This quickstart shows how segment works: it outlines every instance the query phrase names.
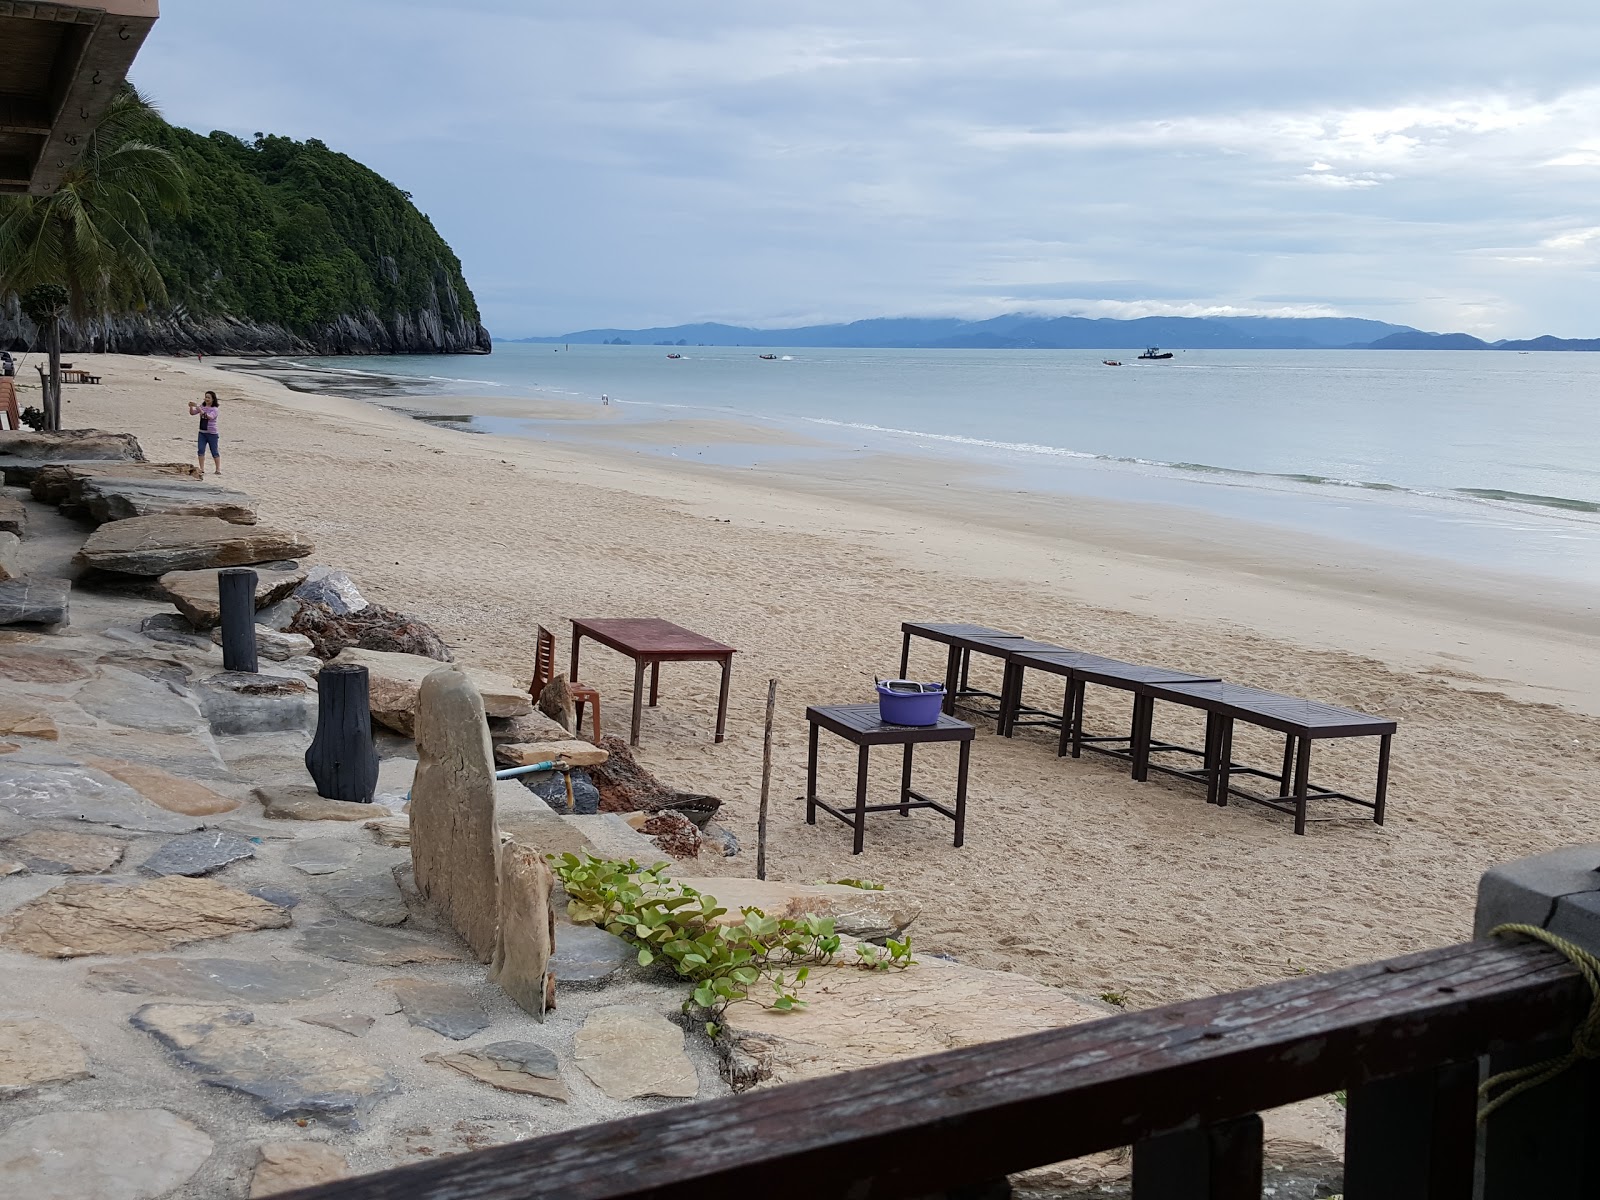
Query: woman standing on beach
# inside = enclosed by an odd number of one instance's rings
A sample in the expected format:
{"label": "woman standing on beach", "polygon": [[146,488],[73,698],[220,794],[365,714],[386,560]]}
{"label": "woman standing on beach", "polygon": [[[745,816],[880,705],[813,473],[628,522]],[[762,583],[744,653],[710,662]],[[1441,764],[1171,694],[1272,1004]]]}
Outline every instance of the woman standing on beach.
{"label": "woman standing on beach", "polygon": [[191,416],[200,416],[197,444],[197,462],[201,475],[204,475],[205,454],[208,448],[212,456],[214,474],[220,474],[220,458],[218,425],[219,401],[215,392],[208,389],[198,407],[193,401],[189,402],[189,412]]}

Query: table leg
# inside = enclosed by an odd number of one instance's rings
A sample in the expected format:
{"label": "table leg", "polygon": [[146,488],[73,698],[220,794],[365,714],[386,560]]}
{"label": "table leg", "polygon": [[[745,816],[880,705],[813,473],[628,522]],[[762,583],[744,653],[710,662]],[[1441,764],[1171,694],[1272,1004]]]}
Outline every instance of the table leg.
{"label": "table leg", "polygon": [[863,851],[866,813],[869,747],[863,744],[858,750],[858,764],[856,788],[856,801],[854,819],[854,839],[853,854],[859,855]]}
{"label": "table leg", "polygon": [[810,725],[808,744],[806,804],[806,822],[810,825],[816,825],[817,773],[818,761],[819,725],[813,721]]}
{"label": "table leg", "polygon": [[1153,721],[1153,698],[1135,693],[1134,697],[1132,722],[1130,730],[1129,746],[1132,778],[1137,781],[1146,781],[1148,777],[1149,748]]}
{"label": "table leg", "polygon": [[1384,824],[1388,775],[1389,771],[1392,734],[1386,734],[1381,737],[1375,798],[1374,822],[1379,825]]}
{"label": "table leg", "polygon": [[1215,805],[1216,801],[1218,727],[1218,715],[1209,711],[1206,716],[1206,724],[1203,761],[1206,785],[1206,803]]}
{"label": "table leg", "polygon": [[1083,719],[1085,683],[1080,679],[1074,677],[1071,684],[1073,691],[1072,744],[1071,757],[1076,759],[1081,757],[1083,734]]}
{"label": "table leg", "polygon": [[1231,752],[1234,721],[1231,716],[1222,716],[1219,722],[1219,727],[1216,778],[1216,804],[1221,807],[1228,806],[1231,781]]}
{"label": "table leg", "polygon": [[569,682],[578,682],[578,677],[581,636],[575,628],[573,635],[570,659]]}
{"label": "table leg", "polygon": [[630,745],[635,747],[639,746],[642,720],[643,693],[645,665],[642,660],[635,660],[635,674],[633,694],[630,739]]}
{"label": "table leg", "polygon": [[1058,758],[1068,755],[1071,737],[1073,701],[1073,686],[1070,677],[1064,688],[1060,734],[1058,740]]}
{"label": "table leg", "polygon": [[902,651],[900,659],[899,677],[905,680],[909,667],[909,652],[912,635],[908,632],[903,632]]}
{"label": "table leg", "polygon": [[654,707],[658,704],[659,672],[660,662],[651,662],[650,679],[649,706]]}
{"label": "table leg", "polygon": [[963,649],[961,653],[961,666],[958,690],[964,692],[968,690],[971,653],[969,649]]}
{"label": "table leg", "polygon": [[721,680],[716,727],[714,741],[718,743],[724,741],[727,708],[729,695],[731,674],[731,656],[724,658],[721,663]]}
{"label": "table leg", "polygon": [[1287,798],[1291,793],[1291,777],[1296,746],[1296,739],[1294,734],[1286,734],[1285,746],[1280,775],[1280,798]]}
{"label": "table leg", "polygon": [[965,813],[969,775],[971,739],[964,739],[959,744],[958,776],[956,793],[954,847],[961,848],[964,842]]}
{"label": "table leg", "polygon": [[1012,736],[1018,707],[1020,703],[1020,682],[1017,677],[1022,673],[1020,668],[1008,662],[1004,667],[997,725],[997,734],[1008,738]]}
{"label": "table leg", "polygon": [[960,664],[960,649],[952,644],[948,649],[944,684],[945,694],[943,710],[947,715],[954,715],[955,695],[958,685]]}
{"label": "table leg", "polygon": [[1305,833],[1309,779],[1309,764],[1312,739],[1302,735],[1299,740],[1295,771],[1295,833],[1300,836]]}
{"label": "table leg", "polygon": [[912,768],[914,743],[907,742],[904,747],[903,755],[900,816],[907,818],[910,814],[909,803],[911,799]]}

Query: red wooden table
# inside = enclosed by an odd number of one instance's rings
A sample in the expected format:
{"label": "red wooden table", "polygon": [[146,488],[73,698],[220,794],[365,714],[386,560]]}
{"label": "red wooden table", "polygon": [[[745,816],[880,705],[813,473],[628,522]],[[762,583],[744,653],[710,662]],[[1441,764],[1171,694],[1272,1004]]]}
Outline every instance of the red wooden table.
{"label": "red wooden table", "polygon": [[721,665],[721,682],[715,733],[715,742],[723,742],[732,662],[736,649],[662,619],[574,619],[569,679],[577,681],[581,639],[587,637],[633,659],[635,666],[630,745],[638,746],[642,717],[644,669],[650,667],[650,706],[656,706],[658,697],[659,667],[662,662],[714,661]]}

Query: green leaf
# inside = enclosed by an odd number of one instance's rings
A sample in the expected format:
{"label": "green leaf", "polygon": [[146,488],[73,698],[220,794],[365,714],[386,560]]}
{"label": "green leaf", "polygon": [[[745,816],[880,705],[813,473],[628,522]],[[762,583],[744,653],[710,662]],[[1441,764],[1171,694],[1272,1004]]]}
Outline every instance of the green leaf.
{"label": "green leaf", "polygon": [[648,948],[641,948],[638,952],[638,962],[641,967],[647,967],[653,963],[655,956]]}

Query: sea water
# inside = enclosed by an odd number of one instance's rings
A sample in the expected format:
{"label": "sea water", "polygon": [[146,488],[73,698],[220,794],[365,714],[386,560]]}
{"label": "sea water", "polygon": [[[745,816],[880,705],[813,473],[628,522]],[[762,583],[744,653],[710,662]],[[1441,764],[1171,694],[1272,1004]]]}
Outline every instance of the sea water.
{"label": "sea water", "polygon": [[[607,395],[616,419],[653,422],[712,417],[804,433],[807,448],[779,454],[769,437],[701,444],[664,435],[654,449],[661,454],[736,465],[871,451],[922,456],[932,473],[957,460],[997,486],[1185,507],[1393,550],[1572,582],[1600,583],[1600,355],[1579,353],[1315,351],[1178,351],[1170,361],[1138,361],[1133,352],[543,345],[498,343],[492,355],[300,360],[319,369],[388,376],[406,393],[497,397],[551,399],[597,405]],[[585,422],[520,420],[503,416],[474,420],[476,428],[544,437],[583,438]]]}

